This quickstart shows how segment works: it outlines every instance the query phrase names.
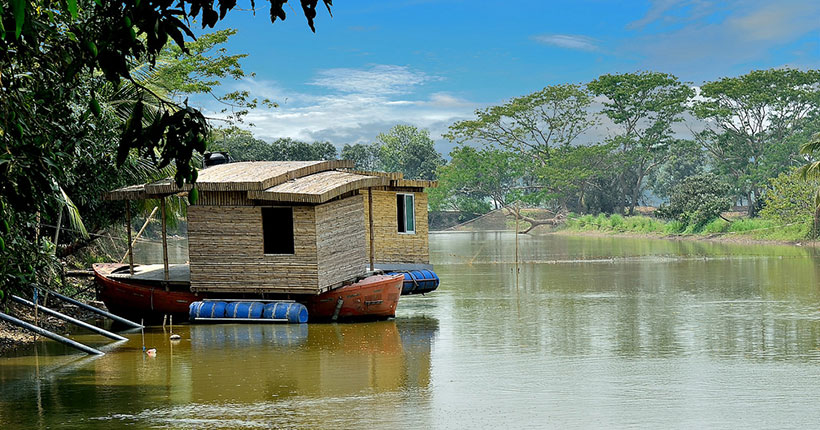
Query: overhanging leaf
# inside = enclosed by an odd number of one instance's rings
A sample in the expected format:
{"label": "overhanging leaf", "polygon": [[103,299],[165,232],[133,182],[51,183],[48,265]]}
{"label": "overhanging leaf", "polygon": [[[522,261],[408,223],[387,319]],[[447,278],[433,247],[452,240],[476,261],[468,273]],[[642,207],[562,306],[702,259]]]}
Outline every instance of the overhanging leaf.
{"label": "overhanging leaf", "polygon": [[23,25],[25,20],[25,8],[27,1],[25,0],[12,0],[12,5],[15,22],[15,39],[19,39],[22,32]]}
{"label": "overhanging leaf", "polygon": [[78,11],[77,0],[66,0],[67,7],[68,11],[73,19],[77,19],[78,15]]}

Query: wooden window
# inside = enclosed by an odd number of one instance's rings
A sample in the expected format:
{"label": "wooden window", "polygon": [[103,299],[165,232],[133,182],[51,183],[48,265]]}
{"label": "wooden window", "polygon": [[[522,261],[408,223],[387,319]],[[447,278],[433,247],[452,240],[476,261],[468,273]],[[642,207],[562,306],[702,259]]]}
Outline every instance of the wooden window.
{"label": "wooden window", "polygon": [[292,208],[266,207],[261,209],[262,215],[264,250],[264,254],[294,254],[294,239],[293,216]]}
{"label": "wooden window", "polygon": [[415,234],[415,215],[414,194],[397,194],[397,232],[402,233]]}

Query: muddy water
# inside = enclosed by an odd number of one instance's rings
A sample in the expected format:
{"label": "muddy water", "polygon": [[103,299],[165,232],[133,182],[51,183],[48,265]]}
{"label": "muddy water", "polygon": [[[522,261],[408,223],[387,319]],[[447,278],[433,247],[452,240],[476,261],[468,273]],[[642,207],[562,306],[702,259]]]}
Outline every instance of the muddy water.
{"label": "muddy water", "polygon": [[187,428],[204,429],[275,428],[814,428],[820,420],[816,401],[820,395],[820,260],[812,248],[732,245],[640,239],[547,236],[521,238],[517,272],[512,233],[451,233],[431,235],[431,257],[443,282],[438,291],[424,297],[402,297],[396,320],[375,323],[296,326],[264,325],[175,326],[183,340],[171,344],[167,327],[149,328],[144,344],[157,349],[156,358],[143,355],[141,333],[131,333],[126,344],[104,346],[97,337],[79,333],[74,338],[105,348],[108,354],[97,358],[83,357],[49,341],[0,361],[0,429]]}

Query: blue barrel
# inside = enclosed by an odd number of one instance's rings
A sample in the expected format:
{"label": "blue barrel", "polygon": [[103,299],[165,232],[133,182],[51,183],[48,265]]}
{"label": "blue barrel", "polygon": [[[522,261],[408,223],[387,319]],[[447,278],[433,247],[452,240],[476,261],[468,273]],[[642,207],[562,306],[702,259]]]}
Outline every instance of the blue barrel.
{"label": "blue barrel", "polygon": [[189,306],[189,317],[192,322],[196,318],[223,318],[225,314],[225,309],[228,303],[222,302],[204,301],[202,302],[192,302]]}
{"label": "blue barrel", "polygon": [[231,302],[226,305],[225,318],[241,318],[245,319],[250,318],[261,318],[265,304],[258,302]]}
{"label": "blue barrel", "polygon": [[223,302],[202,301],[189,304],[189,319],[194,322],[197,318],[221,318],[226,320],[233,319],[279,319],[294,323],[305,323],[308,319],[308,312],[306,307],[300,303],[290,302],[273,302],[266,304],[259,302],[240,301],[232,302]]}
{"label": "blue barrel", "polygon": [[434,291],[439,286],[440,280],[436,273],[430,270],[416,270],[404,272],[389,272],[388,275],[396,275],[400,274],[404,275],[404,279],[402,289],[402,295],[422,294]]}
{"label": "blue barrel", "polygon": [[294,323],[306,323],[308,319],[308,312],[306,307],[300,303],[290,302],[273,302],[265,305],[263,314],[263,318],[268,319],[285,319],[289,322]]}

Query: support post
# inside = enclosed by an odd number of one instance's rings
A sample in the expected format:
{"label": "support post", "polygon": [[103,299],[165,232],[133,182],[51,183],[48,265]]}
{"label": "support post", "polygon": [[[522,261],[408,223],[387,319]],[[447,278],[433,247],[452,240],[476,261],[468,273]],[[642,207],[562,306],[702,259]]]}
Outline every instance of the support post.
{"label": "support post", "polygon": [[3,320],[12,324],[29,330],[56,341],[90,354],[100,355],[104,355],[104,352],[98,350],[44,329],[13,317],[4,313],[0,312],[0,320]]}
{"label": "support post", "polygon": [[126,199],[125,203],[127,223],[126,225],[128,246],[129,271],[130,275],[134,275],[133,249],[131,229],[132,217],[131,219],[130,201]]}
{"label": "support post", "polygon": [[[155,207],[146,219],[143,225],[131,242],[131,247],[135,246],[136,242],[141,236],[147,227],[151,220],[158,210],[159,209]],[[122,256],[122,257],[118,263],[122,264],[128,256],[128,252]]]}
{"label": "support post", "polygon": [[[127,340],[127,338],[100,328],[56,311],[41,305],[40,304],[39,309],[46,314],[51,315],[87,329],[94,332],[112,339],[121,341],[122,340]],[[34,307],[35,303],[12,294],[11,299],[15,302],[29,306]]]}
{"label": "support post", "polygon": [[371,186],[368,189],[368,209],[369,231],[369,237],[370,259],[370,270],[373,271],[375,270],[374,259],[374,254],[375,250],[374,243],[374,238],[375,236],[374,229],[373,198],[372,194],[373,190]]}
{"label": "support post", "polygon": [[89,305],[87,304],[71,298],[55,292],[46,290],[50,294],[62,300],[80,307],[87,310],[98,314],[134,328],[142,328],[143,326],[139,324]]}
{"label": "support post", "polygon": [[167,248],[167,234],[166,211],[166,198],[163,196],[160,201],[161,212],[162,222],[162,240],[163,254],[164,276],[164,280],[167,282],[169,278],[168,249]]}

